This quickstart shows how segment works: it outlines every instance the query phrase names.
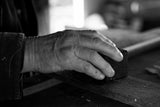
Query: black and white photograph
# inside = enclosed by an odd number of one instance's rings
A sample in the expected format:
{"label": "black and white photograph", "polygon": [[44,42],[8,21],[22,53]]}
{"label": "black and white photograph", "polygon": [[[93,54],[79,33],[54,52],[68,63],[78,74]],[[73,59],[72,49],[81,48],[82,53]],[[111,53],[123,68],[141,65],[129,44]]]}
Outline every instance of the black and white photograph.
{"label": "black and white photograph", "polygon": [[160,0],[0,0],[0,107],[160,107]]}

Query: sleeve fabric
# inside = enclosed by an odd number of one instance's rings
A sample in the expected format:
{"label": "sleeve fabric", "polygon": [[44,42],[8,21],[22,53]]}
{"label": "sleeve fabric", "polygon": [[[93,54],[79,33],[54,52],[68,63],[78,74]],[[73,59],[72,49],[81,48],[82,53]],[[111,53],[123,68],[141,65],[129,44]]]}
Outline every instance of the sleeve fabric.
{"label": "sleeve fabric", "polygon": [[32,36],[37,36],[38,32],[37,20],[36,16],[32,2],[32,0],[0,0],[0,101],[12,100],[19,99],[22,97],[22,77],[20,72],[21,72],[23,64],[24,52],[24,47],[25,37]]}
{"label": "sleeve fabric", "polygon": [[13,100],[20,99],[22,96],[22,80],[21,71],[23,66],[24,52],[24,44],[25,38],[23,34],[21,33],[14,33],[0,32],[0,101],[9,100]]}

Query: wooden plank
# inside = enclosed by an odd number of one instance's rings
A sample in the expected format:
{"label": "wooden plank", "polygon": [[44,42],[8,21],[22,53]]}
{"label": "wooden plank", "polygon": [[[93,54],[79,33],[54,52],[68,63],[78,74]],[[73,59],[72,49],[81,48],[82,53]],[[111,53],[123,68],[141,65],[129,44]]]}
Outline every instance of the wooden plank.
{"label": "wooden plank", "polygon": [[[160,86],[159,86],[156,84],[148,81],[142,80],[129,76],[127,78],[111,81],[96,81],[92,82],[84,81],[83,82],[73,78],[71,79],[72,78],[68,79],[68,78],[63,82],[67,82],[67,83],[75,86],[89,91],[99,95],[102,96],[116,100],[121,102],[127,104],[137,107],[160,107]],[[64,81],[64,78],[63,79]]]}
{"label": "wooden plank", "polygon": [[160,46],[160,37],[155,37],[157,38],[152,38],[154,39],[144,41],[131,46],[129,46],[123,49],[127,50],[128,54],[128,57],[132,57],[139,54],[143,52],[145,52],[149,50],[153,49]]}
{"label": "wooden plank", "polygon": [[35,85],[28,87],[23,89],[23,96],[26,96],[31,95],[46,89],[54,86],[58,84],[63,83],[61,81],[54,78],[47,80]]}

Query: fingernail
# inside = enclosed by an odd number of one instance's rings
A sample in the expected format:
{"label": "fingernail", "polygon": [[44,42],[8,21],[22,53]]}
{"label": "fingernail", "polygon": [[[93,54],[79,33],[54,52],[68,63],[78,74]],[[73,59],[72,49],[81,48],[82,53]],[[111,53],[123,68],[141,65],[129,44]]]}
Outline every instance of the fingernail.
{"label": "fingernail", "polygon": [[99,71],[96,71],[95,73],[95,77],[100,80],[104,79],[105,77],[105,75]]}
{"label": "fingernail", "polygon": [[116,46],[116,44],[112,42],[112,44],[115,48]]}
{"label": "fingernail", "polygon": [[[108,77],[113,77],[115,74],[115,72],[111,67],[108,74]],[[107,70],[108,72],[108,69]]]}
{"label": "fingernail", "polygon": [[120,62],[123,58],[123,55],[118,48],[117,50]]}
{"label": "fingernail", "polygon": [[123,60],[123,55],[120,51],[119,54],[119,55]]}
{"label": "fingernail", "polygon": [[102,74],[100,74],[99,77],[99,79],[104,79],[106,77]]}

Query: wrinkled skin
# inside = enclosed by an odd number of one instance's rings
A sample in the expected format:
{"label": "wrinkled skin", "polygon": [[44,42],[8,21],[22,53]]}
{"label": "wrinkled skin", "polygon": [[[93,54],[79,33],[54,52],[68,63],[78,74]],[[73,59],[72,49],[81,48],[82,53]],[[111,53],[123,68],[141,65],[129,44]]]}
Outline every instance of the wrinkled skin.
{"label": "wrinkled skin", "polygon": [[110,77],[114,76],[115,73],[113,69],[109,63],[102,58],[99,54],[100,53],[105,55],[116,61],[121,61],[123,58],[123,56],[114,43],[106,37],[95,31],[88,30],[82,31],[71,30],[67,30],[65,31],[59,32],[45,36],[36,38],[28,38],[26,41],[25,55],[24,62],[23,72],[29,71],[32,70],[37,70],[42,73],[61,72],[59,71],[68,70],[74,70],[78,72],[84,73],[96,79],[100,80],[105,78],[105,76]]}

